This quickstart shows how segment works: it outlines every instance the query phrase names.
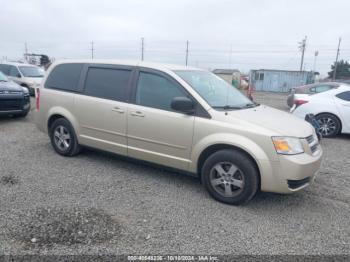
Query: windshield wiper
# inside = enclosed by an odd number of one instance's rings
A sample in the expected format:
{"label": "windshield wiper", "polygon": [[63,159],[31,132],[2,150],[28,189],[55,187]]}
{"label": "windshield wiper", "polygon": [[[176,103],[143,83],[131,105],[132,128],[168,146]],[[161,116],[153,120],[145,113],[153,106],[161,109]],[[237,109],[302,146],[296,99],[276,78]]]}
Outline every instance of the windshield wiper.
{"label": "windshield wiper", "polygon": [[243,107],[246,108],[251,108],[261,105],[258,103],[254,102],[252,103],[248,103]]}
{"label": "windshield wiper", "polygon": [[224,106],[213,106],[213,108],[217,109],[232,110],[238,109],[242,109],[242,107],[236,106],[226,105]]}
{"label": "windshield wiper", "polygon": [[0,80],[0,82],[9,82],[6,80]]}

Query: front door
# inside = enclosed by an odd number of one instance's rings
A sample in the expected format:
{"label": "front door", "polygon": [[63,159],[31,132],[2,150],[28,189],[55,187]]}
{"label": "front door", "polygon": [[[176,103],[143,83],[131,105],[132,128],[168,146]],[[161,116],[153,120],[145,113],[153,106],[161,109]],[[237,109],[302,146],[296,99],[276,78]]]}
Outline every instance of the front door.
{"label": "front door", "polygon": [[78,138],[80,143],[86,145],[98,148],[123,155],[127,155],[126,121],[127,119],[127,101],[129,93],[129,87],[131,75],[131,70],[110,67],[96,66],[90,66],[87,72],[83,93],[75,95],[75,113],[79,122],[79,133]]}
{"label": "front door", "polygon": [[174,97],[181,97],[188,96],[186,91],[175,81],[169,77],[160,73],[141,71],[139,74],[134,97],[134,103],[128,106],[128,155],[132,157],[184,170],[188,169],[190,161],[194,123],[194,116],[184,114],[171,109],[171,102]]}

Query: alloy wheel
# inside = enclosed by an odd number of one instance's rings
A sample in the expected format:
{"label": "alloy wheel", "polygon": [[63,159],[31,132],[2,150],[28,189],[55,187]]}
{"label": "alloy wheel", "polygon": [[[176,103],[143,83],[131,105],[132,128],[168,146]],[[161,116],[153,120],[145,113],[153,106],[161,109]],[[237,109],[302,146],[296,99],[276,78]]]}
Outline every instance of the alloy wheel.
{"label": "alloy wheel", "polygon": [[221,195],[225,197],[233,197],[239,194],[243,190],[245,181],[244,182],[244,177],[243,173],[237,166],[232,163],[228,162],[220,162],[213,167],[210,172],[210,182],[215,191]]}
{"label": "alloy wheel", "polygon": [[328,136],[332,134],[336,131],[337,125],[336,127],[336,123],[332,118],[328,117],[323,117],[318,120],[319,121],[320,127],[318,131],[324,136]]}
{"label": "alloy wheel", "polygon": [[70,147],[71,141],[71,136],[68,130],[64,126],[60,125],[56,127],[54,133],[54,141],[56,145],[61,151],[65,151]]}

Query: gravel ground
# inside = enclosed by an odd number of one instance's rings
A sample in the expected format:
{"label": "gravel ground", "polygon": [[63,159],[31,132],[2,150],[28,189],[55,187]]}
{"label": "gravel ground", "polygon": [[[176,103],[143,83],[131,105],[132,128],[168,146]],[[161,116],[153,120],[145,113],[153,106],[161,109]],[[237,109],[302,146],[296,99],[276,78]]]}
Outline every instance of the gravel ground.
{"label": "gravel ground", "polygon": [[[37,131],[30,114],[26,119],[6,118],[0,120],[0,254],[171,254],[330,254],[350,254],[350,158],[350,136],[343,136],[333,139],[322,140],[325,155],[321,171],[313,185],[305,190],[293,195],[284,195],[261,193],[246,206],[236,207],[219,203],[210,198],[197,179],[128,161],[110,154],[87,150],[73,159],[58,156],[51,147],[47,135]],[[285,95],[264,93],[254,95],[257,101],[285,110]]]}

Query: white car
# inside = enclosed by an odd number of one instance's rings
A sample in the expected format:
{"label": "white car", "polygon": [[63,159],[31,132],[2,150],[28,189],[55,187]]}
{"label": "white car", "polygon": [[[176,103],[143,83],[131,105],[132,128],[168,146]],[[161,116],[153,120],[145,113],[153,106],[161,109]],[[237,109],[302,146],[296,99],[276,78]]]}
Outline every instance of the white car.
{"label": "white car", "polygon": [[307,114],[314,114],[320,125],[319,131],[323,137],[332,137],[337,135],[340,133],[350,133],[350,85],[343,84],[338,87],[325,92],[298,98],[294,106],[291,111],[294,115],[304,119]]}

